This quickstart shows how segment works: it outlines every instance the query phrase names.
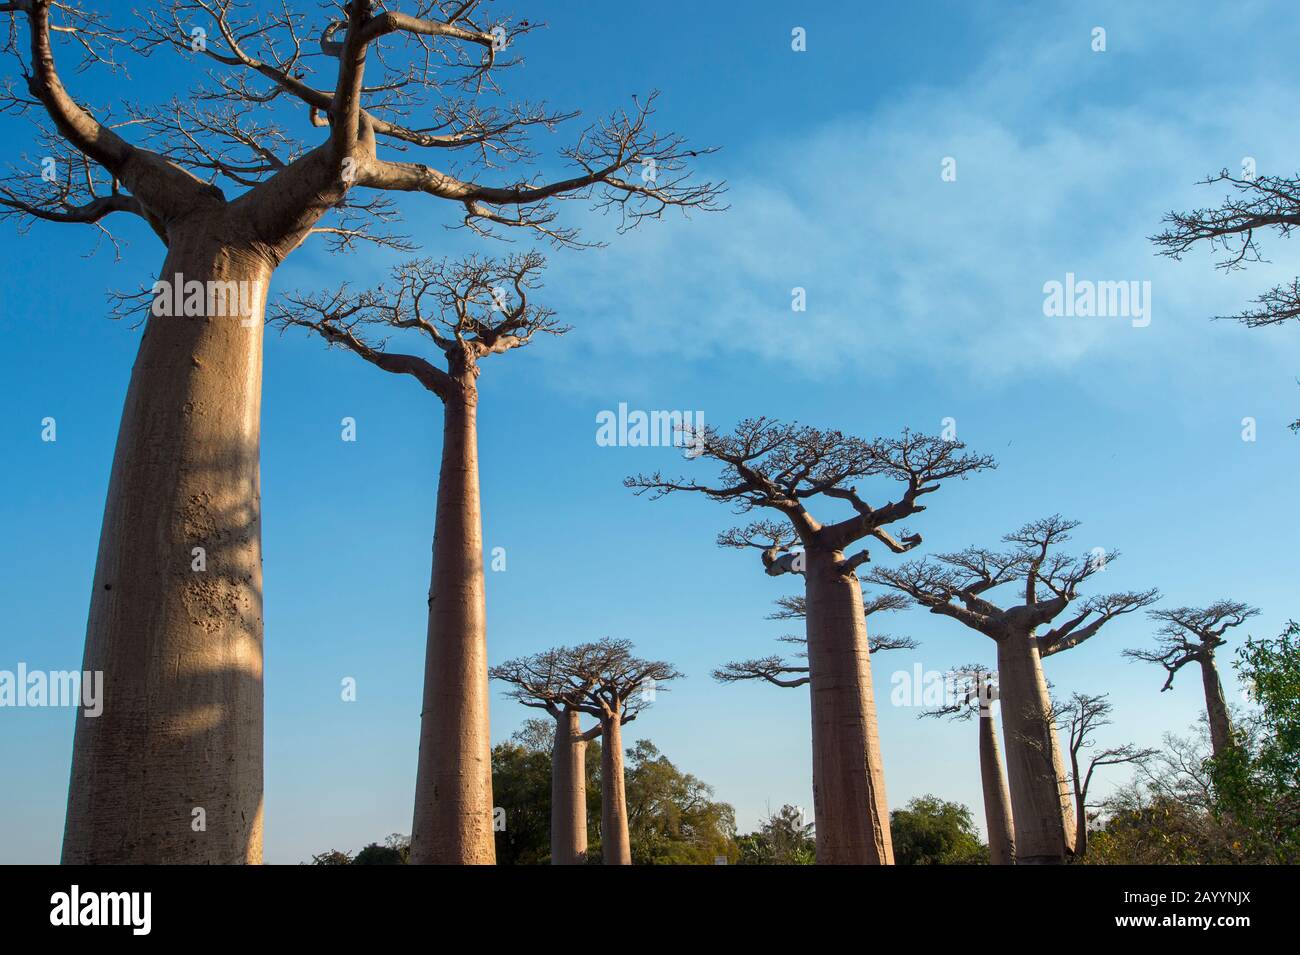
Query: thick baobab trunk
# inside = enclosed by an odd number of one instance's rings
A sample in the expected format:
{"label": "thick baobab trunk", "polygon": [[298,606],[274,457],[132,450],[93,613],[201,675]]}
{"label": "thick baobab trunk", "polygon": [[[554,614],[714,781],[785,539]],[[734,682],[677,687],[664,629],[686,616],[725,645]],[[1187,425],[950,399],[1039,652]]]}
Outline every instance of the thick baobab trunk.
{"label": "thick baobab trunk", "polygon": [[816,860],[820,864],[893,864],[893,857],[861,588],[855,574],[840,572],[835,566],[842,554],[808,552],[805,574],[811,699]]}
{"label": "thick baobab trunk", "polygon": [[476,429],[476,397],[472,371],[458,376],[462,392],[445,400],[444,437],[435,522],[423,704],[410,861],[419,864],[495,864],[489,731],[484,582]]}
{"label": "thick baobab trunk", "polygon": [[1213,755],[1217,758],[1224,753],[1231,744],[1231,723],[1214,656],[1210,653],[1200,660],[1201,669]]}
{"label": "thick baobab trunk", "polygon": [[64,863],[260,863],[262,856],[263,717],[263,626],[259,470],[259,440],[263,313],[273,262],[263,254],[232,250],[220,219],[186,233],[183,223],[174,227],[156,296],[171,301],[173,283],[203,283],[199,297],[188,296],[200,315],[153,315],[147,320],[124,405],[106,501],[88,621],[83,667],[103,673],[105,701],[100,717],[77,716],[62,858]]}
{"label": "thick baobab trunk", "polygon": [[620,717],[616,713],[613,718],[602,720],[601,771],[602,820],[601,843],[602,861],[604,865],[631,865],[631,855],[626,803]]}
{"label": "thick baobab trunk", "polygon": [[552,865],[584,865],[587,860],[587,808],[585,755],[586,743],[580,730],[579,711],[566,709],[557,720],[552,760],[551,859]]}
{"label": "thick baobab trunk", "polygon": [[1051,705],[1036,643],[1030,635],[1010,634],[997,641],[999,689],[1004,728],[1017,864],[1063,864],[1072,850],[1075,820],[1057,733],[1051,719]]}
{"label": "thick baobab trunk", "polygon": [[990,853],[990,863],[996,865],[1010,865],[1015,863],[1015,845],[1010,798],[998,745],[994,718],[991,713],[979,716],[979,751],[983,796]]}

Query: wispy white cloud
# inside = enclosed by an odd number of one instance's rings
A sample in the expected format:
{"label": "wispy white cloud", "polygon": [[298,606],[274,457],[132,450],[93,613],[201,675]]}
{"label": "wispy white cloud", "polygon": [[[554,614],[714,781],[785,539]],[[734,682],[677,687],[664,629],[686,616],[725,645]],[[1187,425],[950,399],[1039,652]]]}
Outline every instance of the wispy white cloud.
{"label": "wispy white cloud", "polygon": [[[1087,83],[1106,84],[1108,69],[1131,69],[1132,57],[1173,56],[1171,44],[1214,46],[1214,38],[1184,36],[1200,27],[1127,13],[1113,17],[1109,53],[1093,54],[1079,25],[1035,20],[1009,32],[974,79],[956,88],[918,86],[880,110],[809,124],[792,116],[788,135],[737,154],[720,154],[731,184],[729,212],[661,223],[619,237],[599,253],[557,256],[548,284],[566,316],[580,327],[573,344],[553,361],[585,361],[589,387],[595,383],[615,353],[685,361],[733,359],[776,363],[803,376],[918,370],[993,382],[1026,375],[1058,376],[1099,361],[1151,377],[1168,365],[1236,368],[1285,367],[1289,356],[1272,338],[1207,319],[1242,307],[1252,295],[1300,270],[1300,256],[1274,242],[1278,263],[1226,278],[1201,254],[1179,264],[1157,257],[1148,239],[1168,209],[1217,202],[1219,195],[1195,180],[1247,156],[1300,158],[1300,139],[1288,115],[1289,91],[1257,82],[1158,84],[1123,97],[1088,95]],[[1042,313],[1043,284],[1070,271],[1082,279],[1151,281],[1154,317],[1150,328],[1133,328],[1127,319],[1046,318]],[[791,288],[807,288],[808,311],[791,312]],[[956,182],[940,180],[944,156],[957,162]]]}

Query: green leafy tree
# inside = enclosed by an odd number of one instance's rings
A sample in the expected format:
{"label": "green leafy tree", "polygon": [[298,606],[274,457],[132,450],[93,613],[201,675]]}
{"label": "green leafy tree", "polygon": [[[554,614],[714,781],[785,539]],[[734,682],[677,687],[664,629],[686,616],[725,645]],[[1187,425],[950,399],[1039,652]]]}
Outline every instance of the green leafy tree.
{"label": "green leafy tree", "polygon": [[1292,620],[1277,638],[1261,640],[1250,638],[1238,652],[1235,668],[1251,690],[1259,709],[1248,716],[1250,731],[1209,762],[1217,815],[1229,817],[1241,828],[1246,850],[1259,861],[1289,864],[1300,862],[1300,624]]}
{"label": "green leafy tree", "polygon": [[970,809],[961,804],[947,801],[933,795],[925,795],[910,800],[905,808],[891,812],[890,824],[894,842],[895,862],[899,865],[987,864],[989,850],[981,842],[974,825]]}
{"label": "green leafy tree", "polygon": [[333,849],[319,854],[313,855],[311,865],[349,865],[352,861],[352,857],[349,853]]}
{"label": "green leafy tree", "polygon": [[512,741],[497,745],[492,751],[493,794],[496,806],[504,810],[504,828],[494,832],[497,863],[503,865],[531,865],[548,863],[550,856],[549,844],[551,785],[551,760],[549,752],[536,750]]}
{"label": "green leafy tree", "polygon": [[812,822],[806,822],[803,810],[788,804],[767,816],[756,832],[738,837],[739,865],[811,865],[815,863],[815,841]]}
{"label": "green leafy tree", "polygon": [[714,789],[691,774],[682,772],[648,740],[639,740],[627,753],[625,777],[629,832],[634,865],[713,864],[721,856],[733,864],[738,857],[734,811],[731,805],[713,801]]}

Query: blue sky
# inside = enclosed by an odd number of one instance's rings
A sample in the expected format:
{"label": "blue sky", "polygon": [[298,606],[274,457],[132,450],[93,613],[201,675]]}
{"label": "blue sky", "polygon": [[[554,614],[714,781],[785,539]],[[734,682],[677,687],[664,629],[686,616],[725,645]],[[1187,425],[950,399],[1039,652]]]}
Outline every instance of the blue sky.
{"label": "blue sky", "polygon": [[[494,661],[564,643],[616,635],[689,675],[631,727],[734,805],[743,830],[783,802],[811,806],[807,691],[714,684],[708,672],[723,661],[769,653],[790,626],[764,618],[795,582],[764,577],[755,555],[716,549],[712,539],[734,521],[724,506],[681,497],[652,503],[621,488],[625,474],[652,469],[704,471],[667,449],[598,447],[596,413],[617,407],[698,410],[716,426],[764,413],[868,436],[956,423],[959,438],[998,459],[999,470],[943,488],[912,527],[925,535],[924,553],[995,542],[1024,521],[1057,511],[1082,521],[1076,545],[1122,550],[1096,589],[1161,588],[1168,606],[1237,598],[1264,608],[1248,631],[1270,636],[1299,611],[1293,597],[1294,473],[1300,442],[1284,426],[1300,414],[1296,328],[1256,330],[1209,320],[1300,271],[1297,248],[1269,237],[1270,263],[1225,277],[1203,251],[1176,263],[1155,257],[1148,240],[1165,212],[1219,201],[1198,179],[1253,156],[1261,173],[1294,174],[1300,143],[1294,114],[1298,28],[1282,3],[1088,3],[1057,10],[1030,3],[819,4],[811,13],[773,2],[746,3],[744,15],[671,1],[590,15],[587,3],[546,3],[547,30],[525,38],[526,65],[505,80],[507,92],[597,116],[654,87],[662,90],[657,125],[724,148],[700,168],[729,182],[729,212],[666,220],[619,237],[609,220],[568,202],[561,213],[608,248],[550,254],[545,299],[575,331],[484,364],[480,421],[486,544],[507,548],[507,571],[488,575],[489,657]],[[419,387],[298,335],[268,336],[262,463],[266,604],[266,861],[286,863],[410,830],[426,603],[441,407]],[[0,321],[4,323],[0,565],[0,669],[78,669],[98,530],[117,421],[140,330],[106,320],[105,290],[152,282],[163,252],[148,230],[122,224],[128,246],[117,264],[84,227],[3,225]],[[936,724],[888,701],[891,673],[993,661],[992,643],[948,620],[909,610],[887,624],[922,643],[874,662],[890,805],[930,791],[980,809],[974,726]],[[70,710],[0,709],[0,862],[55,861],[60,843],[73,727]],[[1161,695],[1159,671],[1120,658],[1154,629],[1135,615],[1045,665],[1059,691],[1110,692],[1117,712],[1102,741],[1150,744],[1195,722],[1202,704],[1194,678]],[[1152,322],[1043,316],[1043,284],[1066,276],[1152,282]],[[377,281],[400,256],[369,250],[344,258],[308,244],[279,269],[271,293]],[[453,230],[455,210],[414,200],[405,227],[430,255],[514,250]],[[181,93],[190,77],[183,61],[160,58],[134,84],[84,75],[68,79],[73,93],[108,99]],[[504,740],[531,712],[494,695],[493,739]],[[26,148],[27,128],[12,117],[0,123],[11,152]],[[535,143],[550,156],[578,130],[581,119]],[[39,440],[43,417],[58,419],[58,442]],[[342,417],[357,419],[358,441],[339,440]],[[357,679],[358,701],[340,701],[342,678]],[[807,52],[790,50],[792,27],[807,29]],[[793,287],[807,289],[807,312],[790,311]],[[940,180],[943,157],[957,160],[957,181]],[[1106,52],[1090,49],[1093,27],[1107,29]],[[1257,441],[1242,441],[1242,418],[1257,419]]]}

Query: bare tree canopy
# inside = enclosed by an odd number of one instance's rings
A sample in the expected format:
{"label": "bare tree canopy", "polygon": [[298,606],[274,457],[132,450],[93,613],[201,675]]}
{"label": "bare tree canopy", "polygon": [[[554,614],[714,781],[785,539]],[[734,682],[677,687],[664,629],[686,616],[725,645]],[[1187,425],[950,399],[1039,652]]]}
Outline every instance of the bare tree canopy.
{"label": "bare tree canopy", "polygon": [[[1300,178],[1273,176],[1240,177],[1231,175],[1226,169],[1202,181],[1204,185],[1225,184],[1230,192],[1219,207],[1195,209],[1185,213],[1171,212],[1164,217],[1167,229],[1151,238],[1162,254],[1177,260],[1198,243],[1206,243],[1213,252],[1223,255],[1216,267],[1227,272],[1242,268],[1250,263],[1263,261],[1258,234],[1272,230],[1285,239],[1300,221]],[[1251,327],[1279,324],[1300,316],[1300,278],[1269,289],[1256,299],[1253,306],[1232,317]]]}
{"label": "bare tree canopy", "polygon": [[[1056,515],[1031,522],[1002,539],[1013,547],[1002,551],[975,548],[907,562],[895,568],[876,567],[868,580],[898,590],[934,613],[949,616],[994,639],[1051,623],[1078,599],[1080,586],[1116,559],[1118,551],[1073,557],[1060,550],[1078,523]],[[1036,638],[1041,657],[1074,647],[1095,635],[1110,620],[1150,605],[1160,597],[1156,589],[1105,594],[1082,601],[1075,614]],[[1000,607],[985,595],[996,588],[1013,583],[1020,586],[1024,602]]]}
{"label": "bare tree canopy", "polygon": [[1161,752],[1157,749],[1144,748],[1128,743],[1097,749],[1095,735],[1099,729],[1112,723],[1110,716],[1114,709],[1106,694],[1094,695],[1074,693],[1066,704],[1053,707],[1055,722],[1067,733],[1076,815],[1075,858],[1081,858],[1087,853],[1089,795],[1096,769],[1107,766],[1130,764],[1143,768]]}
{"label": "bare tree canopy", "polygon": [[[11,0],[0,7],[28,26],[29,42],[11,28],[4,48],[20,68],[26,90],[10,81],[0,93],[0,108],[29,117],[38,127],[37,146],[56,161],[57,182],[47,182],[40,161],[13,168],[0,193],[1,214],[22,219],[90,223],[101,229],[110,213],[125,212],[143,217],[166,242],[171,223],[200,203],[234,203],[253,221],[258,237],[281,258],[310,233],[323,233],[345,248],[365,238],[404,248],[406,241],[381,231],[395,211],[381,195],[352,199],[352,187],[377,193],[421,193],[460,204],[464,226],[488,235],[498,227],[525,227],[561,244],[579,244],[576,230],[558,225],[554,200],[573,195],[619,213],[621,229],[661,215],[668,207],[716,209],[722,184],[692,181],[688,161],[714,150],[689,148],[682,138],[650,130],[656,93],[584,128],[559,152],[570,173],[548,180],[518,168],[538,160],[527,139],[533,129],[553,130],[578,115],[530,102],[508,103],[496,81],[503,71],[518,64],[514,43],[543,24],[498,15],[480,0],[417,0],[406,13],[368,0],[326,5],[324,16],[287,2],[260,4],[236,0],[161,0],[128,15],[98,11],[93,3]],[[55,47],[62,45],[80,57],[76,70],[125,71],[126,60],[166,51],[204,68],[188,95],[156,104],[132,103],[119,115],[74,99],[55,67]],[[417,151],[441,159],[437,167],[404,157]],[[318,227],[315,221],[332,210],[338,222]],[[222,185],[241,191],[228,201]]]}
{"label": "bare tree canopy", "polygon": [[491,668],[490,677],[513,685],[507,695],[524,705],[548,710],[553,715],[566,706],[601,718],[620,714],[622,723],[632,722],[650,701],[650,690],[667,692],[665,684],[684,675],[667,662],[646,660],[633,655],[631,641],[607,638],[571,647],[557,648],[530,656],[511,660]]}
{"label": "bare tree canopy", "polygon": [[959,691],[951,699],[939,706],[924,710],[919,718],[945,718],[957,721],[966,721],[978,713],[986,712],[990,701],[996,697],[996,672],[983,664],[970,663],[945,673],[945,679]]}
{"label": "bare tree canopy", "polygon": [[[372,290],[352,292],[345,286],[332,293],[285,296],[272,310],[268,322],[281,328],[303,327],[321,336],[332,346],[343,347],[385,371],[410,375],[444,400],[458,391],[457,378],[474,367],[481,358],[527,345],[537,334],[563,335],[570,329],[557,321],[552,311],[534,303],[529,296],[538,287],[545,260],[539,253],[530,252],[499,261],[473,256],[458,260],[417,260],[394,267],[390,281]],[[451,374],[418,355],[388,351],[389,336],[404,332],[439,350]]]}
{"label": "bare tree canopy", "polygon": [[[761,520],[722,534],[718,541],[721,546],[759,548],[769,573],[799,572],[791,550],[797,541],[804,546],[837,552],[870,535],[898,554],[919,545],[921,536],[904,532],[900,541],[885,527],[925,509],[919,499],[939,488],[941,482],[995,466],[989,457],[963,453],[965,445],[905,431],[900,437],[867,440],[763,417],[743,420],[729,436],[707,426],[697,431],[686,427],[687,443],[697,454],[723,465],[719,483],[707,484],[685,478],[672,481],[658,472],[628,477],[624,484],[639,494],[648,493],[654,498],[681,491],[700,492],[711,499],[733,504],[738,514],[764,508],[779,511],[789,522]],[[860,497],[852,482],[873,477],[888,477],[905,484],[900,498],[876,508]],[[839,522],[823,525],[808,511],[808,502],[817,496],[847,501],[855,513]],[[844,560],[842,570],[848,573],[871,558],[865,549]]]}
{"label": "bare tree canopy", "polygon": [[1156,632],[1156,647],[1152,649],[1128,649],[1122,652],[1129,658],[1161,665],[1167,672],[1167,679],[1161,691],[1169,690],[1178,671],[1188,663],[1211,661],[1214,650],[1226,643],[1226,631],[1259,614],[1260,610],[1238,601],[1220,600],[1204,608],[1181,607],[1172,609],[1150,611],[1148,617],[1162,624]]}

